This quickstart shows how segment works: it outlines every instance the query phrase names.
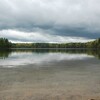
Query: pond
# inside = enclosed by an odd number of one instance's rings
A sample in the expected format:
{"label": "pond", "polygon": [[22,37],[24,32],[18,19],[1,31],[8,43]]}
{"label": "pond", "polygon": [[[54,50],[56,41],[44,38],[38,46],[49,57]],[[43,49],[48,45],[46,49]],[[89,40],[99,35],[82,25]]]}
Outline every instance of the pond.
{"label": "pond", "polygon": [[47,49],[20,49],[14,50],[0,50],[0,100],[92,100],[92,99],[96,100],[100,100],[100,54],[99,50],[95,50],[75,49]]}

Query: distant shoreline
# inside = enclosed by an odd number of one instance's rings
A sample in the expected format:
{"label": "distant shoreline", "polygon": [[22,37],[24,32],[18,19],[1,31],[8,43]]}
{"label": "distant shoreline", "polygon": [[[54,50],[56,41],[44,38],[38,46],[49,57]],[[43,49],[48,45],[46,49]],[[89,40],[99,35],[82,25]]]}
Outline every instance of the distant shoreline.
{"label": "distant shoreline", "polygon": [[99,49],[100,49],[100,48],[0,48],[0,50],[9,49],[13,50],[17,49],[21,50],[19,49],[25,50],[29,49],[28,50],[41,49],[45,49],[43,50],[50,49],[54,50],[52,49],[57,50],[65,50],[63,49],[67,50],[71,50],[69,49],[74,50],[78,50],[76,49],[80,50],[84,49],[82,50],[90,49],[94,50]]}
{"label": "distant shoreline", "polygon": [[4,48],[7,49],[5,48],[14,49],[99,49],[100,47],[100,38],[96,40],[91,42],[81,43],[13,43],[9,42],[9,40],[5,38],[0,38],[0,48]]}

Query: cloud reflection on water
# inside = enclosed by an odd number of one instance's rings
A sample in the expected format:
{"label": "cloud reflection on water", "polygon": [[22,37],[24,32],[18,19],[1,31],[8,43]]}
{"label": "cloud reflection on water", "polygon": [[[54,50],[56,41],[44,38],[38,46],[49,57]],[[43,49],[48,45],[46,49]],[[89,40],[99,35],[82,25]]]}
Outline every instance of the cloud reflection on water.
{"label": "cloud reflection on water", "polygon": [[50,63],[54,63],[62,61],[67,61],[82,60],[92,58],[93,58],[93,56],[85,54],[76,54],[62,53],[35,53],[23,52],[19,53],[21,52],[12,52],[10,56],[8,58],[4,59],[0,59],[0,65],[4,67],[15,67],[21,65],[26,65],[30,64],[37,65],[44,65]]}

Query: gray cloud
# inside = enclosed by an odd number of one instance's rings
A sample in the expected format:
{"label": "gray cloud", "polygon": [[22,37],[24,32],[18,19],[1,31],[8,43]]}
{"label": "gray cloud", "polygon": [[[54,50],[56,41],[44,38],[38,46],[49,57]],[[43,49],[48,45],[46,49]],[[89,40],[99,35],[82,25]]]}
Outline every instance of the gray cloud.
{"label": "gray cloud", "polygon": [[78,37],[91,38],[91,39],[100,37],[100,10],[99,3],[100,5],[100,0],[23,0],[0,0],[0,30],[15,30],[23,32],[27,32],[27,34],[31,32],[40,33],[46,33],[50,35],[66,36],[71,37]]}

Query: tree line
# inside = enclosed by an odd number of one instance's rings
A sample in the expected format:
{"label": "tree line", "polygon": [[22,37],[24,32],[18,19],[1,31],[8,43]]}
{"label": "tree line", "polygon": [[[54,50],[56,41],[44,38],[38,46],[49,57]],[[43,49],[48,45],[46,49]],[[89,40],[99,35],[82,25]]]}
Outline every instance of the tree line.
{"label": "tree line", "polygon": [[96,40],[91,42],[81,43],[13,43],[9,42],[9,40],[4,38],[0,38],[0,48],[100,48],[100,38]]}

